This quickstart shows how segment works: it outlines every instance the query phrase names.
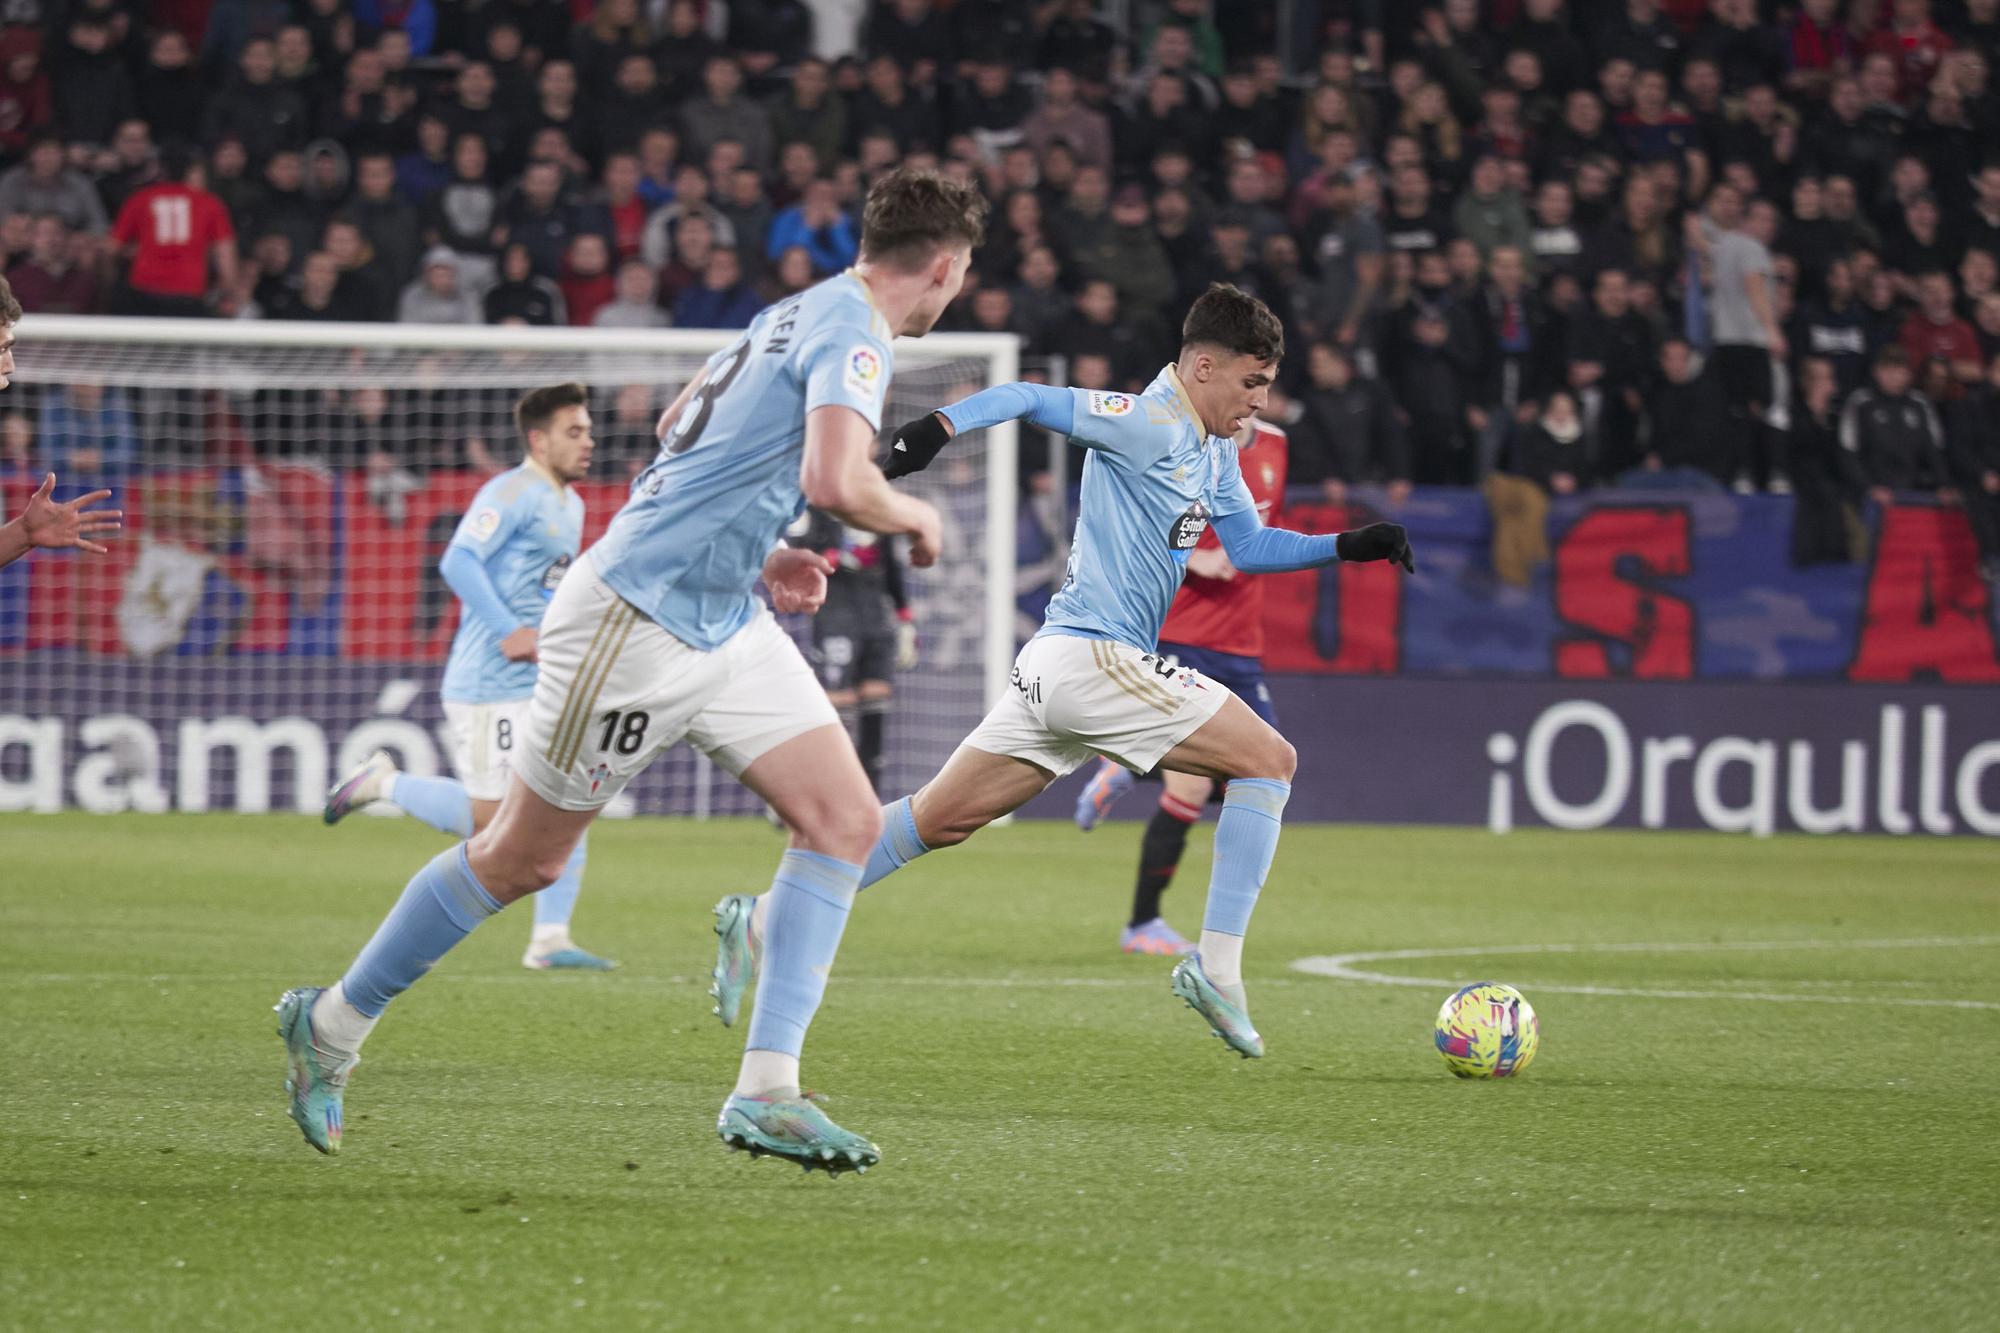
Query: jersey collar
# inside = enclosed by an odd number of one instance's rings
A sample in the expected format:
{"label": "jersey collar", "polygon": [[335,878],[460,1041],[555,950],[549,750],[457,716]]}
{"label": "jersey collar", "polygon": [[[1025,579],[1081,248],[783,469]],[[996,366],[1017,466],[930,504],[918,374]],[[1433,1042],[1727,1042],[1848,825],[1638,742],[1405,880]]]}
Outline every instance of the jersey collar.
{"label": "jersey collar", "polygon": [[889,329],[888,322],[876,299],[875,295],[870,285],[859,273],[855,267],[849,266],[842,275],[852,279],[863,294],[873,314],[882,324],[885,331]]}
{"label": "jersey collar", "polygon": [[567,495],[569,487],[544,464],[530,456],[524,459],[523,467],[545,480],[561,494]]}
{"label": "jersey collar", "polygon": [[1177,366],[1170,363],[1163,369],[1163,374],[1173,387],[1181,404],[1198,433],[1200,447],[1205,449],[1209,446],[1211,438],[1186,386],[1178,373]]}

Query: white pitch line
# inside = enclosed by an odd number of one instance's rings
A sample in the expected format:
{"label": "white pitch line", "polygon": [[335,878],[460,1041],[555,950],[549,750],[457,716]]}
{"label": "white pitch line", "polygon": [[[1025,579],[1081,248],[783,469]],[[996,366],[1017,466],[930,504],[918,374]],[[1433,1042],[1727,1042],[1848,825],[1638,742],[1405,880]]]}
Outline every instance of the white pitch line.
{"label": "white pitch line", "polygon": [[[1439,958],[1606,953],[1695,953],[1728,951],[1874,950],[1908,948],[1979,947],[2000,944],[2000,936],[1853,940],[1742,941],[1525,945],[1372,951],[1301,958],[1290,965],[1293,970],[1317,976],[1375,984],[1455,990],[1464,983],[1459,980],[1398,975],[1362,969],[1354,964]],[[1713,1000],[1749,1000],[1778,1003],[1854,1004],[1970,1010],[2000,1011],[2000,1002],[1960,999],[1932,999],[1762,992],[1661,989],[1536,982],[1531,988],[1538,992],[1602,996]]]}

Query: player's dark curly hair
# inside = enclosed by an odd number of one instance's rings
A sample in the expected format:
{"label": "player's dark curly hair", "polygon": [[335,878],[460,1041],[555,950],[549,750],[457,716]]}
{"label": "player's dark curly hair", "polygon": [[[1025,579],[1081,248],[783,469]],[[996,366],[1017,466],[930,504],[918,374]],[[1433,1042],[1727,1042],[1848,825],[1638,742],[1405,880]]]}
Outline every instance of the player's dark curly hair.
{"label": "player's dark curly hair", "polygon": [[1284,339],[1281,322],[1263,301],[1229,284],[1214,283],[1194,302],[1183,324],[1182,347],[1211,346],[1234,355],[1244,355],[1266,363],[1275,363],[1283,357]]}
{"label": "player's dark curly hair", "polygon": [[524,441],[530,431],[547,429],[556,413],[565,407],[588,405],[588,390],[582,383],[566,382],[536,388],[523,395],[515,406],[514,415],[516,425]]}
{"label": "player's dark curly hair", "polygon": [[983,240],[988,206],[977,188],[926,170],[899,168],[878,181],[869,191],[863,212],[860,254],[864,260],[911,270],[930,262],[939,247],[960,244],[975,247]]}
{"label": "player's dark curly hair", "polygon": [[19,322],[23,314],[23,309],[4,277],[0,277],[0,325],[11,325]]}

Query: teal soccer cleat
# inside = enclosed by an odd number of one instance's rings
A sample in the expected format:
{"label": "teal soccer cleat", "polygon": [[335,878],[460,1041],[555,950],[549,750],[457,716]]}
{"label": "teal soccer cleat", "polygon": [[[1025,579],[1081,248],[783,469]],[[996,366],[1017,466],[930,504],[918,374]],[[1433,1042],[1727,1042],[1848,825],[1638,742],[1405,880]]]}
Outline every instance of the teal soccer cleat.
{"label": "teal soccer cleat", "polygon": [[345,1083],[359,1058],[339,1062],[315,1043],[311,1018],[312,1006],[324,988],[306,987],[287,991],[274,1008],[279,1017],[278,1033],[286,1043],[290,1068],[284,1085],[290,1098],[289,1114],[300,1128],[307,1142],[323,1154],[338,1155],[342,1139],[342,1101]]}
{"label": "teal soccer cleat", "polygon": [[1202,970],[1198,953],[1188,955],[1172,971],[1171,990],[1208,1022],[1214,1034],[1245,1058],[1260,1058],[1265,1054],[1261,1037],[1252,1025],[1240,985],[1226,991],[1209,980]]}
{"label": "teal soccer cleat", "polygon": [[752,926],[756,896],[748,894],[732,894],[724,897],[713,910],[716,920],[714,930],[719,939],[709,995],[717,1001],[712,1010],[725,1026],[732,1026],[739,1014],[743,995],[753,979],[759,946]]}
{"label": "teal soccer cleat", "polygon": [[617,962],[594,954],[571,943],[542,953],[531,947],[523,957],[523,966],[531,970],[558,970],[611,971],[619,967]]}
{"label": "teal soccer cleat", "polygon": [[732,1094],[725,1102],[717,1120],[717,1133],[731,1150],[747,1150],[753,1157],[769,1155],[796,1162],[806,1170],[821,1169],[832,1175],[849,1169],[860,1173],[879,1163],[881,1153],[872,1142],[837,1125],[806,1098],[778,1099]]}

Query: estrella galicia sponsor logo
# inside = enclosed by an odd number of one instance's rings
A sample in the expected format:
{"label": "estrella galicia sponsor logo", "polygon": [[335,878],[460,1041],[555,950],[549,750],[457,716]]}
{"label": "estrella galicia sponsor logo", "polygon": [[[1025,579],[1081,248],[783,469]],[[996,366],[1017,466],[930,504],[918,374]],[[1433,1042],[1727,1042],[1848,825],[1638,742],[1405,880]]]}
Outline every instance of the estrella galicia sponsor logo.
{"label": "estrella galicia sponsor logo", "polygon": [[571,566],[572,556],[565,554],[552,563],[545,572],[541,581],[541,587],[545,596],[551,596]]}
{"label": "estrella galicia sponsor logo", "polygon": [[1193,549],[1209,525],[1210,511],[1203,500],[1197,498],[1174,522],[1169,531],[1169,548],[1175,551],[1187,551]]}

